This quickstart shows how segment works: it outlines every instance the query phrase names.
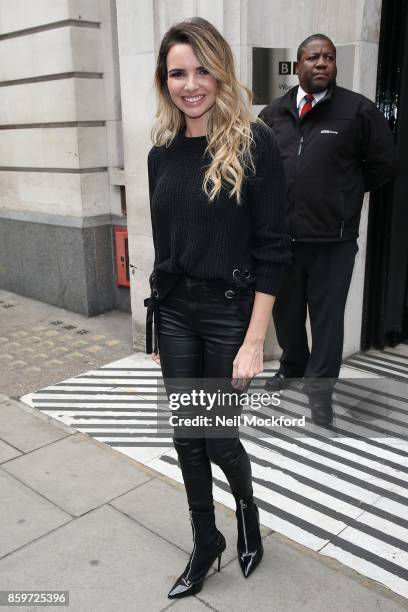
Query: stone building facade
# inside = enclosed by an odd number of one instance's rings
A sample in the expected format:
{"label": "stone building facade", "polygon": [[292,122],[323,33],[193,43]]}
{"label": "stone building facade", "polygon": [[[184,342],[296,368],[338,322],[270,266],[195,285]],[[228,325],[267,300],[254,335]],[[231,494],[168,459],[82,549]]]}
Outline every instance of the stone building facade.
{"label": "stone building facade", "polygon": [[[113,308],[131,309],[135,349],[143,347],[145,313],[142,300],[148,293],[148,280],[153,260],[146,164],[155,104],[153,81],[155,58],[162,35],[172,23],[197,15],[210,20],[226,37],[233,49],[241,81],[252,87],[252,47],[296,48],[300,41],[313,32],[322,32],[332,38],[336,45],[354,47],[348,76],[354,89],[374,100],[382,0],[345,0],[341,3],[319,0],[115,0],[0,0],[0,287],[89,315]],[[346,312],[345,354],[359,349],[363,295],[367,216],[367,201],[363,211],[358,254]],[[128,224],[131,291],[116,286],[112,226]],[[272,329],[268,342],[268,354],[278,350]]]}

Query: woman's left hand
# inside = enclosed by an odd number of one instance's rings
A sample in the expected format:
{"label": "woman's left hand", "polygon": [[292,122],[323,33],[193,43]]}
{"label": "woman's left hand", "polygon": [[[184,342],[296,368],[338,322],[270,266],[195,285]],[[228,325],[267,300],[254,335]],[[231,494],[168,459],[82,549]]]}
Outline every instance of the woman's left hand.
{"label": "woman's left hand", "polygon": [[235,358],[233,363],[232,386],[238,390],[243,390],[247,388],[253,377],[257,374],[263,372],[263,349],[264,345],[263,341],[251,341],[245,340],[241,346]]}
{"label": "woman's left hand", "polygon": [[154,362],[158,365],[160,366],[161,365],[160,361],[160,357],[159,353],[152,352],[151,357]]}

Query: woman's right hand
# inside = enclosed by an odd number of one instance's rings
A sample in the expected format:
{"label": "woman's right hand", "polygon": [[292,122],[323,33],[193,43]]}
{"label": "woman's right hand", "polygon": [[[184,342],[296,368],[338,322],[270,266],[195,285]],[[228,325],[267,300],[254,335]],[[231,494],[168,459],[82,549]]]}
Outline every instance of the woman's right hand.
{"label": "woman's right hand", "polygon": [[154,351],[151,355],[152,360],[157,364],[160,366],[160,358],[159,353],[154,353]]}

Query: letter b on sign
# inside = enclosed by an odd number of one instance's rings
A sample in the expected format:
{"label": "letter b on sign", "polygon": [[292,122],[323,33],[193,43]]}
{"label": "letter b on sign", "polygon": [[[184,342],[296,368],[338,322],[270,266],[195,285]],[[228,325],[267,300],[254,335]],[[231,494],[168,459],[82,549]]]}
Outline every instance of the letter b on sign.
{"label": "letter b on sign", "polygon": [[291,73],[291,62],[287,61],[282,61],[280,62],[279,63],[279,75],[290,75]]}

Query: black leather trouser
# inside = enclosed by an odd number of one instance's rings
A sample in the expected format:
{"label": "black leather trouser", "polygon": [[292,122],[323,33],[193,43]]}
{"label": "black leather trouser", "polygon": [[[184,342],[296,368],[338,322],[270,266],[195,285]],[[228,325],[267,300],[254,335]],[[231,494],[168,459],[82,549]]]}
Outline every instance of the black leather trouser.
{"label": "black leather trouser", "polygon": [[[252,309],[252,295],[243,296],[230,300],[224,300],[211,289],[210,284],[204,281],[186,278],[159,304],[159,353],[164,380],[204,378],[213,379],[219,378],[230,379],[232,375],[233,361],[244,339]],[[217,437],[189,438],[181,437],[172,439],[177,452],[185,486],[190,510],[205,512],[213,509],[211,460],[220,467],[228,480],[232,493],[236,499],[253,497],[250,459],[236,433],[236,437],[221,438]]]}

